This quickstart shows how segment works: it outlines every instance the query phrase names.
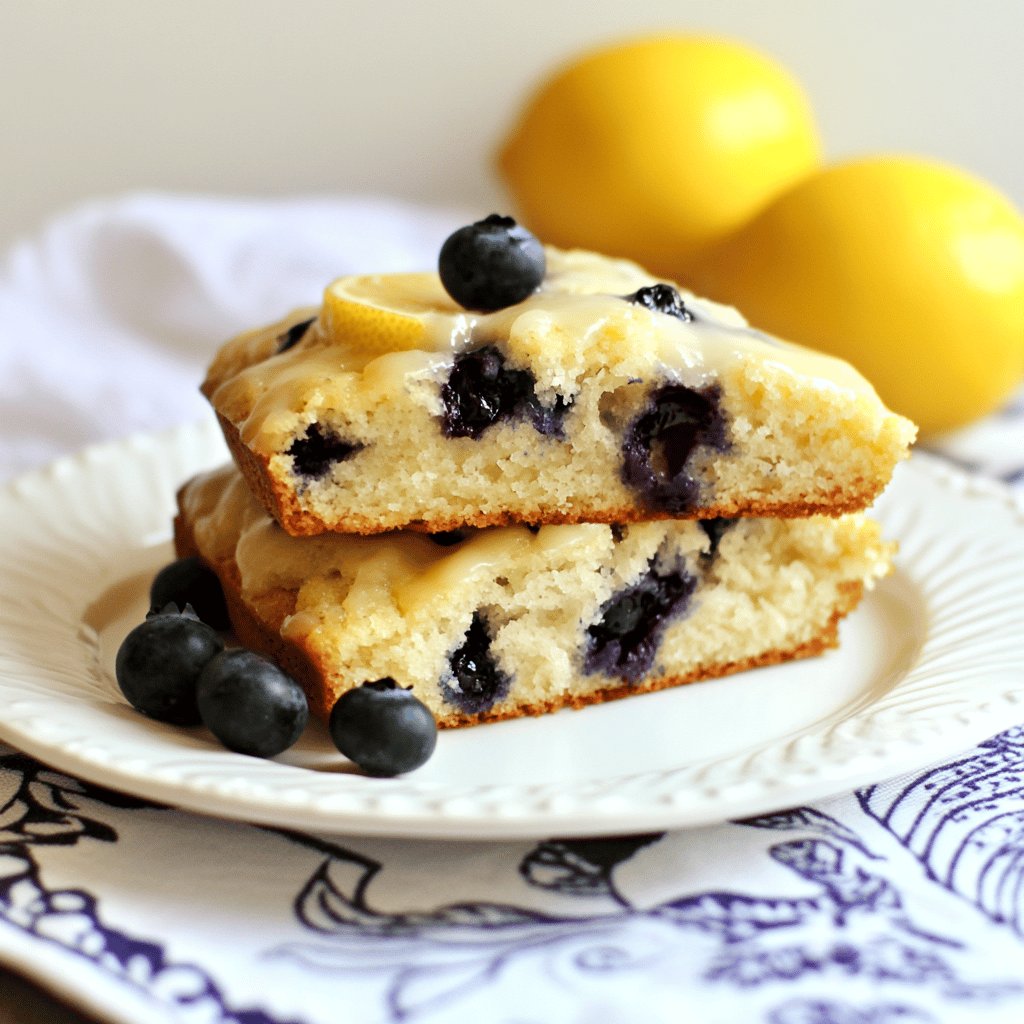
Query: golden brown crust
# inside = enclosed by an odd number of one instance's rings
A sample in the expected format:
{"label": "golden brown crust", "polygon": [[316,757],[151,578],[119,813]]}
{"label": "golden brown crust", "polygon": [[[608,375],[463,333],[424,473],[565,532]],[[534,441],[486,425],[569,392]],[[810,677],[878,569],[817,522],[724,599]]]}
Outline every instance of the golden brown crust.
{"label": "golden brown crust", "polygon": [[288,533],[297,536],[312,535],[313,531],[296,532],[287,525],[302,520],[302,511],[295,500],[294,494],[280,487],[269,472],[269,460],[251,450],[243,440],[236,426],[218,412],[217,418],[231,456],[243,476],[250,491],[260,502],[271,516],[277,520]]}
{"label": "golden brown crust", "polygon": [[352,515],[333,524],[327,524],[300,506],[294,493],[274,479],[269,470],[269,460],[248,448],[234,424],[219,414],[218,419],[232,458],[243,475],[250,490],[287,533],[293,536],[313,536],[331,532],[370,535],[406,529],[432,533],[461,529],[517,525],[561,525],[585,523],[620,524],[678,519],[704,519],[726,517],[804,518],[815,515],[837,516],[862,511],[874,501],[886,484],[886,480],[857,478],[849,481],[845,489],[836,488],[819,500],[795,502],[768,502],[752,500],[742,503],[717,504],[689,510],[686,514],[677,515],[635,504],[603,509],[580,505],[572,509],[540,509],[538,515],[527,518],[513,512],[482,514],[466,517],[436,517],[407,521],[384,521],[364,516]]}
{"label": "golden brown crust", "polygon": [[268,657],[300,683],[306,694],[312,713],[325,720],[329,714],[328,695],[316,664],[299,645],[287,641],[280,633],[280,628],[286,617],[294,612],[295,592],[281,589],[263,597],[258,610],[252,607],[242,598],[240,573],[234,560],[210,561],[198,548],[190,522],[180,510],[174,521],[174,541],[178,557],[197,556],[216,573],[223,589],[234,636],[239,644]]}
{"label": "golden brown crust", "polygon": [[844,599],[818,636],[791,649],[779,649],[766,652],[758,656],[727,663],[702,666],[683,676],[658,677],[640,684],[621,683],[586,695],[568,695],[562,700],[523,705],[507,711],[487,712],[476,715],[453,715],[437,722],[440,728],[459,727],[511,719],[527,716],[538,716],[567,707],[577,710],[593,704],[602,703],[644,693],[654,692],[737,673],[751,669],[819,655],[825,651],[838,646],[838,623],[855,608],[863,595],[863,585],[858,580],[840,584]]}
{"label": "golden brown crust", "polygon": [[[281,589],[261,597],[259,607],[253,607],[242,598],[240,574],[233,560],[210,562],[197,547],[190,521],[180,511],[174,522],[175,544],[179,558],[197,554],[217,574],[224,590],[234,633],[239,643],[272,659],[297,680],[305,691],[313,714],[326,720],[333,705],[333,694],[327,683],[329,673],[313,652],[279,634],[281,625],[295,609],[295,592]],[[653,692],[736,673],[750,669],[818,655],[838,644],[838,623],[858,605],[864,592],[861,581],[848,581],[840,585],[841,598],[830,619],[817,636],[790,649],[777,649],[733,662],[703,665],[684,675],[659,677],[637,684],[610,682],[606,688],[583,695],[568,694],[563,699],[522,705],[509,709],[472,714],[454,712],[437,720],[439,728],[456,728],[528,716],[539,716],[567,707],[577,709],[642,693]]]}

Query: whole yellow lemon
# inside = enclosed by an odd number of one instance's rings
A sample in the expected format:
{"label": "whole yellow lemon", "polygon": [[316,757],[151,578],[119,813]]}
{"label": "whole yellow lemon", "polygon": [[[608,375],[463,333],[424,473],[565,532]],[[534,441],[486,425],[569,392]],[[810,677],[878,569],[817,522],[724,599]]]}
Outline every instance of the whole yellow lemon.
{"label": "whole yellow lemon", "polygon": [[924,434],[962,425],[998,407],[1020,382],[1024,371],[1024,220],[1007,199],[989,185],[959,170],[917,158],[875,157],[839,164],[802,180],[728,238],[708,249],[685,283],[715,298],[735,304],[759,328],[847,359],[869,378],[891,408],[917,421]]}
{"label": "whole yellow lemon", "polygon": [[581,247],[635,259],[659,275],[682,277],[693,254],[712,240],[736,228],[783,189],[818,165],[820,146],[809,104],[795,80],[775,62],[742,44],[708,37],[668,35],[623,43],[582,56],[551,77],[530,100],[498,153],[498,165],[522,221],[545,242],[564,247]]}

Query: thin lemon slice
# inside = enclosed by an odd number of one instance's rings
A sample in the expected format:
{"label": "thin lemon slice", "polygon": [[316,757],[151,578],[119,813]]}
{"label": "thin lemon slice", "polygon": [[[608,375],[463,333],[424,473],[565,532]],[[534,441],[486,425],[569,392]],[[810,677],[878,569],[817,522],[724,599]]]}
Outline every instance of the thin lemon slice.
{"label": "thin lemon slice", "polygon": [[325,291],[322,321],[324,333],[330,339],[353,347],[383,352],[432,347],[431,339],[442,325],[442,321],[466,313],[444,290],[437,275],[429,273],[405,273],[350,276],[335,280]]}

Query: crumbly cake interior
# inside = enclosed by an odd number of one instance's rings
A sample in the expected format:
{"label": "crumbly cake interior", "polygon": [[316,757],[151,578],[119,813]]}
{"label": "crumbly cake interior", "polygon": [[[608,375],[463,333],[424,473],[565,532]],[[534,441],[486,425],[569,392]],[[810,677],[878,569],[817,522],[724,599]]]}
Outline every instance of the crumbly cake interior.
{"label": "crumbly cake interior", "polygon": [[[431,275],[396,275],[388,285],[417,296],[424,313],[403,326],[383,316],[378,332],[353,343],[343,313],[355,308],[328,289],[323,305],[227,343],[210,368],[204,388],[218,412],[234,456],[265,506],[295,535],[332,531],[374,533],[413,524],[440,531],[465,523],[637,521],[675,516],[802,515],[860,510],[878,494],[914,438],[914,425],[886,410],[869,384],[847,364],[751,330],[737,312],[683,293],[691,320],[668,316],[622,298],[655,281],[635,265],[586,253],[550,251],[545,287],[528,301],[494,314],[476,315],[454,307]],[[462,428],[455,413],[476,400],[496,374],[510,399],[486,426]]]}
{"label": "crumbly cake interior", "polygon": [[599,524],[471,530],[437,539],[409,532],[379,537],[332,535],[294,538],[266,515],[233,466],[192,480],[179,494],[179,552],[199,552],[225,582],[244,639],[282,660],[307,686],[315,712],[326,715],[341,691],[388,675],[414,690],[443,726],[457,726],[625,695],[821,651],[835,643],[836,621],[855,606],[862,592],[888,571],[892,549],[866,517],[647,522],[615,527]]}

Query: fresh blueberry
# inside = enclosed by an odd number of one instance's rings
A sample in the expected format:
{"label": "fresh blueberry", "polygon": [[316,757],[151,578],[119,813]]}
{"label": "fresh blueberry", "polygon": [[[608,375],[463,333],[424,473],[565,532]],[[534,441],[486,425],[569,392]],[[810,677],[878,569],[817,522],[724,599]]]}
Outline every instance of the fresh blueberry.
{"label": "fresh blueberry", "polygon": [[146,615],[147,620],[156,616],[176,615],[183,616],[200,622],[199,617],[190,603],[186,603],[184,608],[180,608],[175,602],[169,602],[159,608],[151,608]]}
{"label": "fresh blueberry", "polygon": [[500,420],[520,416],[528,419],[539,433],[546,436],[563,434],[563,422],[570,405],[559,395],[552,407],[543,407],[535,393],[535,379],[529,371],[508,368],[501,352],[492,345],[458,354],[448,379],[441,387],[441,397],[444,410],[442,430],[446,436],[478,438],[487,428]]}
{"label": "fresh blueberry", "polygon": [[685,471],[690,457],[698,446],[704,445],[723,450],[728,447],[724,420],[720,407],[720,391],[715,385],[700,391],[680,385],[668,385],[652,393],[646,408],[629,427],[623,441],[623,481],[638,493],[650,508],[676,514],[689,511],[699,499],[699,483]]}
{"label": "fresh blueberry", "polygon": [[308,719],[307,699],[299,684],[275,665],[252,651],[241,649],[230,649],[222,652],[207,663],[198,680],[197,693],[198,710],[203,722],[224,746],[236,752],[264,758],[274,757],[294,744],[303,732]]}
{"label": "fresh blueberry", "polygon": [[345,691],[334,706],[329,717],[329,729],[333,742],[342,753],[369,775],[388,777],[411,771],[427,761],[435,749],[437,733],[436,723],[428,708],[414,696],[410,689],[403,688],[392,678],[386,677]]}
{"label": "fresh blueberry", "polygon": [[150,591],[150,609],[158,611],[173,603],[179,610],[190,606],[201,620],[217,630],[226,630],[229,625],[228,612],[222,588],[215,573],[195,555],[172,562],[160,570],[153,580]]}
{"label": "fresh blueberry", "polygon": [[442,689],[446,700],[456,705],[466,713],[477,714],[487,710],[506,695],[510,686],[510,677],[499,668],[490,648],[491,638],[483,617],[476,611],[462,643],[449,658],[449,673],[442,683]]}
{"label": "fresh blueberry", "polygon": [[626,301],[642,306],[654,312],[658,312],[675,317],[683,321],[689,321],[693,319],[693,314],[684,304],[681,297],[675,288],[668,284],[660,283],[654,285],[641,288],[631,295],[625,296]]}
{"label": "fresh blueberry", "polygon": [[543,246],[534,236],[510,217],[493,214],[483,220],[456,230],[441,247],[438,266],[442,284],[453,299],[467,309],[488,312],[504,308],[524,300],[540,286],[547,268]]}
{"label": "fresh blueberry", "polygon": [[697,584],[697,579],[681,569],[661,573],[652,566],[637,583],[613,596],[601,607],[598,621],[588,627],[588,646],[583,660],[586,672],[600,672],[635,682],[651,669],[664,630],[670,620],[684,613]]}
{"label": "fresh blueberry", "polygon": [[295,440],[285,453],[292,456],[295,472],[302,476],[315,479],[325,476],[334,464],[345,461],[362,449],[363,445],[343,439],[315,422],[310,424],[303,436]]}
{"label": "fresh blueberry", "polygon": [[278,343],[277,354],[284,353],[300,342],[305,335],[310,326],[315,322],[316,317],[312,317],[293,325],[277,338]]}
{"label": "fresh blueberry", "polygon": [[196,698],[197,681],[204,668],[223,648],[223,641],[209,625],[189,616],[161,614],[148,619],[133,629],[122,642],[115,659],[115,674],[119,687],[130,704],[145,715],[160,721],[181,725],[196,725],[200,719]]}

